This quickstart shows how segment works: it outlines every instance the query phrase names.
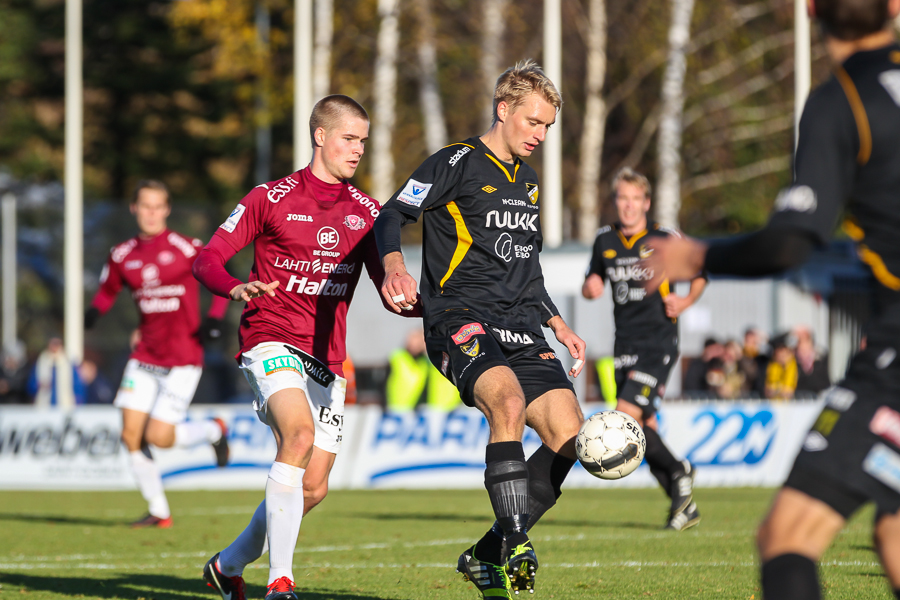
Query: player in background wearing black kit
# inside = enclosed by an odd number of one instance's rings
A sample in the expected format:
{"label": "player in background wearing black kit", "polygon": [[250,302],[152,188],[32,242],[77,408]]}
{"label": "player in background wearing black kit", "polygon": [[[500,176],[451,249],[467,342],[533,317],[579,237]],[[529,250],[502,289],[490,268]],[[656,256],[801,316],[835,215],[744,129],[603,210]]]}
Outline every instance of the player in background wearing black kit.
{"label": "player in background wearing black kit", "polygon": [[694,469],[688,461],[676,459],[660,437],[656,413],[670,372],[678,357],[677,317],[698,299],[706,285],[706,276],[697,275],[693,277],[688,295],[682,297],[671,292],[667,281],[658,292],[646,293],[643,282],[652,275],[639,262],[648,255],[648,240],[681,235],[676,231],[662,227],[648,219],[651,201],[651,185],[645,176],[625,166],[611,182],[619,221],[613,225],[602,227],[596,237],[582,292],[586,299],[596,299],[604,292],[604,279],[609,280],[612,289],[616,335],[614,352],[617,394],[617,409],[635,418],[642,426],[647,442],[646,459],[651,472],[672,500],[666,528],[682,531],[699,523],[700,515],[692,496]]}
{"label": "player in background wearing black kit", "polygon": [[807,437],[791,471],[760,528],[757,539],[762,563],[762,590],[765,600],[808,600],[821,598],[815,565],[852,513],[869,500],[877,504],[873,539],[895,597],[900,598],[900,360],[896,359],[900,343],[900,138],[900,49],[890,25],[900,11],[900,0],[811,0],[809,13],[821,24],[835,75],[810,95],[801,118],[792,185],[780,194],[767,227],[755,233],[709,244],[683,238],[657,241],[650,262],[656,272],[675,277],[704,267],[711,273],[759,276],[776,273],[803,263],[813,247],[826,243],[845,208],[849,216],[845,229],[857,243],[858,254],[874,275],[873,312],[867,327],[867,346],[852,359],[845,379],[827,393],[824,408]]}
{"label": "player in background wearing black kit", "polygon": [[[565,370],[544,337],[540,326],[549,327],[577,361],[583,359],[584,343],[564,322],[546,292],[538,255],[542,246],[538,181],[535,172],[522,161],[544,140],[561,104],[560,93],[534,62],[528,59],[501,74],[494,91],[494,121],[488,133],[445,147],[426,160],[385,205],[375,224],[376,238],[387,274],[381,291],[398,312],[416,301],[416,280],[406,271],[400,244],[400,227],[422,218],[424,231],[421,293],[428,357],[458,388],[464,403],[482,410],[491,428],[486,453],[485,485],[497,520],[491,530],[459,557],[458,568],[486,598],[511,598],[511,591],[533,589],[537,560],[526,531],[558,500],[562,483],[575,461],[574,439],[584,419]],[[543,444],[526,462],[521,441],[526,422],[539,434]],[[577,362],[568,373],[576,377],[584,364]]]}

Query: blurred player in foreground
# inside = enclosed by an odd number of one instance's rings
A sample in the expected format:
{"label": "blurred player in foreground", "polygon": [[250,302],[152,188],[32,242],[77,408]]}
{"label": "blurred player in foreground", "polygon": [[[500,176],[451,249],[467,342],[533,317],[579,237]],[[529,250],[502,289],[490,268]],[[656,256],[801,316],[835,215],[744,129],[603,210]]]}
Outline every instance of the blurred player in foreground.
{"label": "blurred player in foreground", "polygon": [[[549,327],[579,362],[568,372],[575,377],[583,366],[584,343],[564,322],[545,289],[538,253],[542,245],[536,172],[522,161],[543,141],[562,103],[558,91],[534,61],[526,60],[502,73],[494,90],[494,123],[488,133],[448,146],[426,159],[385,206],[374,227],[386,272],[382,293],[399,311],[415,304],[417,282],[406,270],[400,244],[400,227],[424,218],[422,288],[427,352],[433,364],[458,387],[463,401],[483,412],[491,428],[486,453],[485,484],[497,521],[484,537],[460,556],[457,568],[487,597],[510,598],[510,592],[533,588],[537,559],[526,531],[557,501],[562,483],[575,460],[574,439],[584,419],[564,367],[544,338],[541,326]],[[521,440],[526,422],[539,434],[544,444],[526,461]]]}
{"label": "blurred player in foreground", "polygon": [[201,341],[217,331],[229,303],[215,297],[201,328],[199,313],[199,287],[190,270],[202,243],[167,229],[167,220],[171,209],[168,189],[161,181],[143,180],[137,184],[130,208],[137,221],[140,234],[113,248],[101,275],[101,285],[86,314],[85,325],[88,329],[112,307],[123,285],[129,288],[140,314],[140,326],[132,338],[133,351],[125,369],[114,405],[121,409],[123,420],[122,439],[129,453],[130,463],[139,489],[149,506],[148,515],[132,523],[133,527],[172,527],[172,519],[159,468],[153,459],[149,447],[189,447],[205,442],[213,445],[218,466],[226,466],[228,458],[227,431],[223,420],[184,421],[202,372],[203,352]]}
{"label": "blurred player in foreground", "polygon": [[648,240],[682,235],[648,220],[651,201],[651,185],[645,176],[626,167],[615,176],[612,184],[619,222],[600,229],[595,240],[589,267],[582,290],[583,296],[588,299],[600,298],[604,290],[604,279],[608,279],[612,288],[616,337],[614,349],[617,396],[617,409],[635,418],[643,428],[647,443],[645,456],[651,471],[672,501],[666,528],[682,531],[699,523],[700,513],[692,499],[693,467],[688,461],[676,459],[659,435],[656,413],[671,369],[678,359],[678,334],[677,317],[698,299],[706,285],[705,277],[697,274],[692,278],[689,294],[683,297],[672,293],[668,282],[664,282],[658,292],[647,293],[643,287],[644,280],[652,275],[639,264],[648,254]]}
{"label": "blurred player in foreground", "polygon": [[[315,106],[309,121],[314,154],[310,166],[279,180],[255,187],[237,206],[203,250],[194,268],[195,276],[216,295],[247,303],[241,318],[239,363],[255,394],[254,407],[260,419],[272,429],[278,450],[267,480],[265,496],[244,532],[228,547],[211,558],[204,569],[204,578],[227,600],[244,600],[243,569],[268,549],[270,566],[266,600],[296,600],[292,561],[302,517],[326,497],[328,478],[341,444],[346,381],[343,377],[347,310],[364,266],[378,288],[384,276],[371,228],[379,212],[379,204],[353,187],[347,181],[356,171],[368,138],[369,118],[362,106],[348,96],[334,95],[323,98]],[[225,271],[227,261],[251,242],[254,248],[254,262],[249,283],[240,282]],[[418,310],[403,315],[419,316]]]}
{"label": "blurred player in foreground", "polygon": [[688,239],[659,240],[649,261],[658,276],[685,277],[704,267],[711,273],[759,276],[776,273],[803,263],[814,246],[825,245],[845,208],[850,215],[845,227],[875,279],[873,316],[867,327],[867,346],[852,359],[845,379],[825,395],[825,407],[806,438],[789,476],[757,533],[762,565],[762,589],[765,600],[807,600],[821,598],[816,563],[852,514],[868,500],[878,505],[873,539],[895,596],[900,599],[900,361],[896,358],[900,343],[900,106],[900,50],[890,24],[900,11],[900,0],[817,0],[809,3],[810,13],[821,24],[835,76],[811,94],[802,115],[792,185],[780,193],[768,225],[754,234],[708,244]]}

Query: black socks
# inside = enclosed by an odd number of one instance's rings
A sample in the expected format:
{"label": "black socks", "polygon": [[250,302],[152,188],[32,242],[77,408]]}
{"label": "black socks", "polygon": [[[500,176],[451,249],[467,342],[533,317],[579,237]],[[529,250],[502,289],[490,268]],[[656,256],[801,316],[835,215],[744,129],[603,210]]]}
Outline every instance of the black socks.
{"label": "black socks", "polygon": [[762,596],[764,600],[821,600],[821,596],[815,563],[809,558],[796,554],[784,554],[764,562],[761,569]]}
{"label": "black socks", "polygon": [[667,495],[670,494],[672,476],[683,470],[683,465],[674,456],[662,440],[658,432],[650,427],[644,427],[643,431],[646,439],[646,446],[645,457],[652,474],[660,483]]}
{"label": "black socks", "polygon": [[486,451],[485,486],[488,492],[497,522],[505,537],[508,549],[528,541],[526,530],[528,522],[529,498],[528,471],[521,442],[512,441],[487,444]]}

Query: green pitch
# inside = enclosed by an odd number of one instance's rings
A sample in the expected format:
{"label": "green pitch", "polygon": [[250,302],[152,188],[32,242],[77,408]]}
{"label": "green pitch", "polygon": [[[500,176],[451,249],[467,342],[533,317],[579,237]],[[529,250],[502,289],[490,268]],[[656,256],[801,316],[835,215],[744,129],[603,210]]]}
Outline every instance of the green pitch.
{"label": "green pitch", "polygon": [[[124,524],[145,512],[139,493],[0,492],[0,600],[40,600],[54,598],[177,600],[200,598],[218,599],[201,580],[201,569],[210,556],[228,544],[242,530],[262,496],[261,492],[170,492],[175,525],[171,530],[129,530]],[[695,495],[703,517],[698,527],[682,533],[661,531],[666,505],[660,490],[568,490],[532,534],[541,565],[534,599],[685,599],[692,598],[760,600],[752,536],[773,495],[770,489],[699,490]],[[301,600],[476,599],[479,594],[455,572],[456,558],[492,521],[485,491],[378,491],[374,492],[335,492],[303,520],[294,567]],[[829,599],[891,598],[868,536],[873,512],[867,508],[850,523],[825,558],[822,572]],[[250,599],[263,598],[268,562],[265,556],[245,572]]]}

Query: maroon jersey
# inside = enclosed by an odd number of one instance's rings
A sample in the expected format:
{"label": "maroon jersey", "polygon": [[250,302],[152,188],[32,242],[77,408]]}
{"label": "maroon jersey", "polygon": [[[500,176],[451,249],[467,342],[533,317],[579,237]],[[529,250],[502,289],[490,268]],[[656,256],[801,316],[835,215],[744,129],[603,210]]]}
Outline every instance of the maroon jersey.
{"label": "maroon jersey", "polygon": [[110,309],[123,285],[129,287],[140,314],[140,340],[131,357],[146,363],[164,367],[191,365],[202,365],[203,353],[199,338],[199,286],[192,274],[192,266],[202,244],[200,240],[189,238],[167,229],[151,239],[135,237],[113,248],[101,275],[101,286],[91,304],[102,314]]}
{"label": "maroon jersey", "polygon": [[[347,183],[329,184],[320,180],[307,168],[279,180],[256,187],[243,199],[216,232],[203,254],[213,250],[217,256],[216,262],[223,265],[232,255],[253,242],[254,262],[249,281],[280,282],[274,297],[266,295],[252,300],[243,311],[239,335],[242,353],[261,343],[274,341],[288,343],[328,364],[338,373],[345,358],[346,314],[364,264],[377,287],[381,285],[384,275],[371,229],[380,207],[378,203]],[[217,285],[198,268],[198,278],[217,294],[227,293],[239,281],[230,279]]]}

